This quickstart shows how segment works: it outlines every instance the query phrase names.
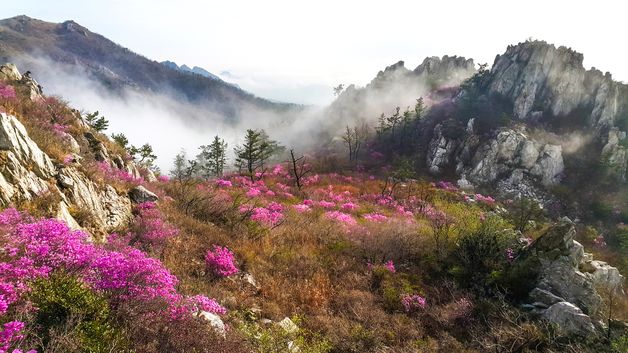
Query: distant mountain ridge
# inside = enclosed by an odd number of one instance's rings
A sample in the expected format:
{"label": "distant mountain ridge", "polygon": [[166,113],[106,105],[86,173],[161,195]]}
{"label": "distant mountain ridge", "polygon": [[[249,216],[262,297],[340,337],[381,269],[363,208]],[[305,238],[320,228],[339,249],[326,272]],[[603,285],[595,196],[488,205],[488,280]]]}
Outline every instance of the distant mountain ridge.
{"label": "distant mountain ridge", "polygon": [[[44,74],[46,67],[41,65],[41,58],[45,58],[55,63],[75,69],[96,80],[109,90],[113,92],[128,88],[162,93],[166,92],[188,102],[207,106],[216,112],[230,118],[237,118],[243,109],[253,109],[274,112],[299,108],[298,105],[273,102],[256,96],[222,80],[203,69],[183,67],[172,71],[172,65],[165,65],[137,54],[88,29],[73,21],[68,21],[61,23],[51,23],[24,16],[18,16],[0,21],[0,62],[15,62],[31,71],[45,85]],[[188,70],[199,75],[187,75]]]}

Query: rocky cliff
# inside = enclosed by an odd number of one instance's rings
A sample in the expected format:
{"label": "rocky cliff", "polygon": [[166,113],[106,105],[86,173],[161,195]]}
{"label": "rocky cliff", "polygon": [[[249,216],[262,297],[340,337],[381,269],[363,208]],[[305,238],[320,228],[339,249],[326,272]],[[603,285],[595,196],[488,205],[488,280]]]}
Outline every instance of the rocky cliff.
{"label": "rocky cliff", "polygon": [[[565,158],[587,154],[588,158],[607,166],[614,178],[620,181],[627,180],[628,152],[626,148],[626,130],[628,126],[628,86],[613,80],[609,73],[603,74],[595,69],[587,70],[582,66],[583,55],[564,47],[558,47],[539,41],[529,41],[508,48],[504,54],[497,56],[490,71],[481,72],[466,84],[453,101],[454,117],[443,115],[431,120],[432,125],[424,124],[423,128],[429,129],[425,159],[428,170],[435,175],[453,171],[460,179],[460,185],[467,187],[482,185],[498,186],[503,191],[537,197],[549,186],[559,184],[565,175],[580,173],[566,167]],[[454,136],[444,131],[448,118],[467,125],[466,132]],[[493,126],[488,130],[479,131],[477,124]],[[574,140],[581,142],[574,148]]]}
{"label": "rocky cliff", "polygon": [[575,230],[574,225],[568,218],[564,218],[552,226],[527,249],[515,262],[513,269],[527,272],[529,277],[534,277],[531,290],[528,295],[529,304],[524,304],[523,308],[551,322],[558,324],[561,329],[569,334],[588,335],[593,334],[607,323],[600,322],[603,300],[599,293],[601,291],[617,295],[623,295],[624,278],[617,269],[601,261],[594,260],[592,254],[584,252],[583,246],[574,240]]}
{"label": "rocky cliff", "polygon": [[[53,205],[46,205],[54,214],[73,228],[88,227],[97,235],[106,234],[115,230],[126,224],[131,217],[132,194],[138,190],[132,189],[129,194],[116,188],[100,178],[96,178],[83,163],[84,159],[98,162],[108,170],[116,170],[124,172],[135,180],[155,178],[149,171],[142,171],[131,161],[108,151],[102,139],[107,138],[90,129],[81,119],[80,115],[76,114],[76,123],[82,125],[84,134],[76,136],[61,131],[64,147],[71,152],[62,160],[57,160],[42,150],[30,136],[23,122],[29,120],[29,116],[15,116],[2,111],[0,118],[0,205],[4,206],[14,203],[38,202],[46,197]],[[45,104],[41,89],[31,77],[21,75],[13,64],[0,65],[0,80],[8,83],[18,91],[27,91],[26,96],[37,104]]]}
{"label": "rocky cliff", "polygon": [[441,90],[446,91],[449,87],[458,85],[475,73],[475,66],[473,60],[462,57],[444,55],[442,58],[436,57],[429,57],[413,70],[406,69],[403,60],[396,63],[379,72],[375,78],[365,87],[348,86],[332,104],[326,112],[326,124],[334,125],[363,120],[372,122],[376,120],[381,113],[390,113],[397,107],[405,108],[409,106],[414,107],[417,98],[426,97]]}

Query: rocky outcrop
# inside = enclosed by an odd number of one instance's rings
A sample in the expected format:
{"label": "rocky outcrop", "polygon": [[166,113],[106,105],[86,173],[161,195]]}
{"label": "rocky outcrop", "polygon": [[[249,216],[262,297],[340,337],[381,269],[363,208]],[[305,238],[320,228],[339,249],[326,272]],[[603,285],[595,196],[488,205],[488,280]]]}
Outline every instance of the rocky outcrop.
{"label": "rocky outcrop", "polygon": [[524,306],[545,319],[558,324],[565,333],[582,335],[591,334],[594,330],[592,317],[596,317],[602,304],[602,299],[596,289],[602,287],[619,291],[623,290],[624,279],[619,273],[617,269],[602,262],[593,261],[590,256],[585,256],[583,246],[573,239],[575,232],[574,224],[568,218],[563,218],[560,222],[551,227],[540,237],[519,257],[514,265],[515,270],[529,271],[534,277],[533,290],[528,294],[531,304]]}
{"label": "rocky outcrop", "polygon": [[153,202],[158,200],[158,196],[148,190],[144,186],[140,185],[131,189],[128,194],[132,202],[136,203]]}
{"label": "rocky outcrop", "polygon": [[475,64],[473,59],[467,59],[463,57],[445,55],[441,58],[434,56],[425,58],[419,66],[413,70],[413,73],[423,80],[434,82],[440,86],[445,86],[458,84],[475,73]]}
{"label": "rocky outcrop", "polygon": [[0,162],[0,202],[6,204],[15,199],[29,200],[50,190],[49,179],[56,174],[56,169],[51,159],[43,152],[39,148],[33,140],[29,138],[25,128],[15,117],[0,112]]}
{"label": "rocky outcrop", "polygon": [[101,232],[109,232],[125,224],[131,218],[131,202],[127,196],[118,194],[112,186],[97,184],[76,168],[54,163],[50,157],[40,149],[34,141],[29,137],[25,127],[16,117],[0,113],[0,205],[7,205],[18,200],[27,201],[48,193],[55,193],[61,196],[61,203],[58,207],[57,217],[65,221],[72,227],[78,227],[78,223],[71,214],[70,209],[87,210],[90,214],[90,226]]}
{"label": "rocky outcrop", "polygon": [[98,228],[107,232],[117,229],[127,223],[131,216],[131,203],[128,197],[118,194],[112,186],[106,184],[102,186],[97,184],[73,167],[64,167],[59,169],[57,178],[61,186],[61,190],[68,204],[74,205],[84,210],[88,210],[90,214],[90,221]]}
{"label": "rocky outcrop", "polygon": [[499,185],[502,193],[512,193],[530,197],[539,198],[543,192],[535,185],[546,186],[552,186],[559,182],[564,171],[564,165],[561,146],[545,143],[528,136],[525,127],[510,128],[497,131],[492,137],[480,142],[480,137],[473,132],[473,118],[467,127],[466,136],[459,138],[446,138],[441,124],[436,125],[432,139],[429,143],[426,161],[429,171],[433,174],[439,174],[448,169],[454,171],[460,178],[460,183],[464,184],[465,188],[471,188],[475,185]]}
{"label": "rocky outcrop", "polygon": [[429,99],[430,94],[440,89],[457,86],[476,72],[473,60],[455,56],[443,56],[442,58],[434,57],[425,58],[423,62],[413,70],[407,69],[404,62],[400,61],[391,65],[380,71],[372,81],[364,87],[358,87],[351,85],[332,103],[325,113],[326,118],[320,122],[326,124],[332,132],[339,126],[354,125],[358,122],[363,121],[375,124],[377,118],[381,113],[392,114],[397,106],[403,109],[407,107],[414,107],[417,98],[424,97],[426,102],[430,100],[429,104],[440,99],[449,98],[455,93],[444,91],[445,97],[440,96]]}
{"label": "rocky outcrop", "polygon": [[490,140],[479,148],[473,158],[469,176],[470,181],[478,183],[491,183],[500,178],[508,178],[516,170],[520,170],[527,174],[536,177],[545,186],[557,184],[564,169],[561,146],[544,144],[528,138],[523,131],[508,129],[499,132],[495,138]]}
{"label": "rocky outcrop", "polygon": [[608,132],[607,141],[602,150],[602,156],[613,169],[615,173],[621,181],[626,181],[628,177],[628,149],[620,144],[626,141],[627,136],[626,132],[621,131],[617,128],[613,128]]}
{"label": "rocky outcrop", "polygon": [[443,127],[439,123],[434,130],[434,136],[430,142],[427,157],[427,165],[430,172],[436,175],[440,174],[453,163],[454,158],[458,148],[461,143],[459,140],[447,138],[443,133]]}
{"label": "rocky outcrop", "polygon": [[609,73],[604,74],[596,69],[586,70],[583,65],[583,55],[565,47],[557,47],[541,41],[530,41],[514,46],[509,46],[504,54],[497,56],[491,70],[488,86],[490,94],[502,96],[513,102],[513,116],[523,120],[531,118],[537,110],[555,116],[566,116],[581,108],[587,113],[590,126],[599,129],[612,127],[617,117],[628,109],[628,91],[625,85],[614,81]]}

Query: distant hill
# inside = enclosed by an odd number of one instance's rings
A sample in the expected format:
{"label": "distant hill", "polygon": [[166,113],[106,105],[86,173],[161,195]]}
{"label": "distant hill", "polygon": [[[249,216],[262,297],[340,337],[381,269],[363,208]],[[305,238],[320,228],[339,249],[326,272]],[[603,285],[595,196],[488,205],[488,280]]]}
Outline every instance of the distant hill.
{"label": "distant hill", "polygon": [[[41,62],[42,57],[55,63],[76,69],[90,78],[95,79],[110,91],[115,92],[127,88],[159,93],[167,92],[178,99],[204,105],[229,118],[237,118],[243,109],[279,112],[299,108],[297,105],[274,102],[258,97],[220,79],[216,76],[199,67],[190,68],[186,66],[180,68],[170,64],[162,64],[137,54],[90,30],[73,21],[68,21],[61,23],[51,23],[24,16],[18,16],[0,21],[0,62],[15,62],[33,72],[36,77],[46,77],[41,72],[47,69]],[[42,78],[41,83],[45,86],[46,82]],[[189,75],[190,71],[199,75]]]}

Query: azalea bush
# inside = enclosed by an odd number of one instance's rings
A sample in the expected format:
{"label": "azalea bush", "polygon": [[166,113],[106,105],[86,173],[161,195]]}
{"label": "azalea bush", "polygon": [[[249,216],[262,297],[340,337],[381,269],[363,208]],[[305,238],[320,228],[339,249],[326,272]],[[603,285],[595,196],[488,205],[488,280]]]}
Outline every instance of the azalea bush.
{"label": "azalea bush", "polygon": [[[223,314],[227,311],[215,301],[203,296],[187,297],[177,292],[178,279],[157,260],[132,247],[111,243],[103,247],[88,242],[88,235],[82,231],[70,230],[64,222],[51,219],[36,219],[10,208],[0,212],[0,318],[7,323],[0,337],[0,347],[6,350],[18,349],[21,341],[34,342],[30,337],[22,337],[22,329],[35,330],[42,328],[61,327],[72,319],[79,328],[77,339],[89,346],[97,347],[107,341],[106,337],[117,334],[110,321],[109,308],[123,308],[134,302],[133,307],[154,308],[141,311],[140,315],[155,315],[172,320],[189,320],[193,312],[200,310]],[[34,311],[35,322],[10,322],[5,319],[20,313]]]}
{"label": "azalea bush", "polygon": [[236,264],[235,258],[233,254],[230,250],[225,247],[214,245],[212,249],[207,251],[207,253],[205,257],[205,261],[208,269],[215,275],[221,277],[227,277],[238,273],[239,271]]}

